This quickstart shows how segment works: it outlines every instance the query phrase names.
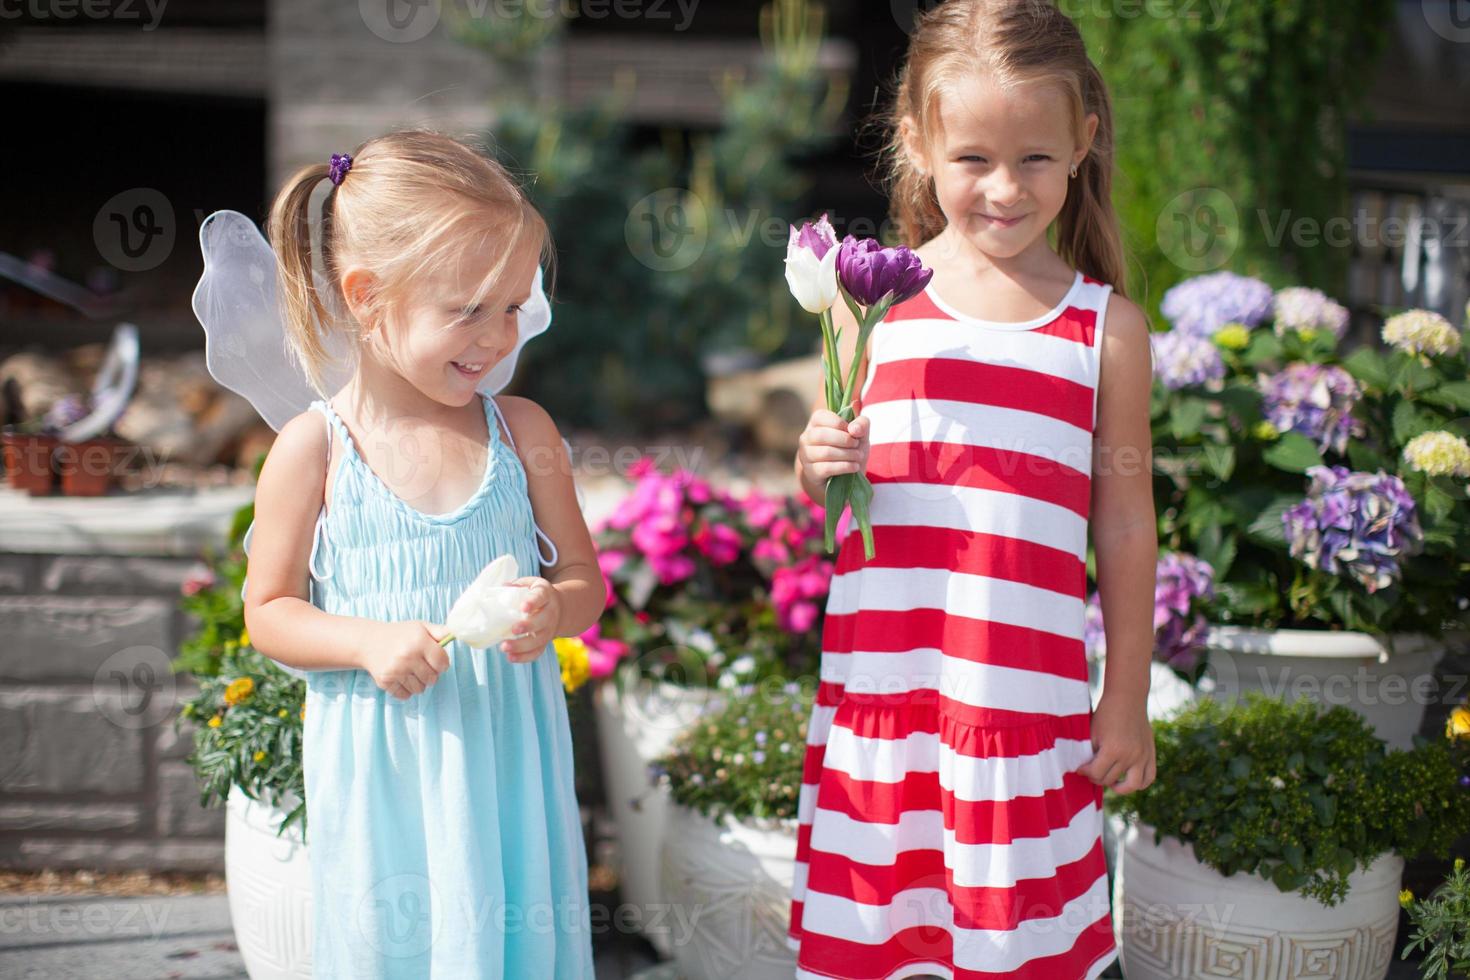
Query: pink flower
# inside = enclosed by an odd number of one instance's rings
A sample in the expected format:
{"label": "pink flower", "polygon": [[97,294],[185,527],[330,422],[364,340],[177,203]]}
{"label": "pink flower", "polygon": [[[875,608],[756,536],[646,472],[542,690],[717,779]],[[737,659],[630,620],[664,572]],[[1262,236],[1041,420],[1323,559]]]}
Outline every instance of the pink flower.
{"label": "pink flower", "polygon": [[833,563],[817,555],[812,555],[793,565],[776,569],[772,577],[771,596],[776,612],[778,625],[789,632],[804,632],[810,630],[816,622],[819,610],[816,600],[823,599],[828,593],[834,568]]}
{"label": "pink flower", "polygon": [[658,577],[660,584],[668,586],[673,585],[692,577],[696,569],[693,559],[683,554],[649,556],[649,562]]}
{"label": "pink flower", "polygon": [[642,553],[651,558],[671,556],[683,550],[689,543],[687,531],[678,514],[664,514],[653,517],[646,517],[633,529],[631,537],[634,544]]}
{"label": "pink flower", "polygon": [[192,566],[181,584],[181,593],[186,596],[192,596],[205,589],[213,587],[216,582],[215,574],[212,569],[207,565],[201,563]]}
{"label": "pink flower", "polygon": [[728,526],[706,524],[694,535],[694,542],[701,552],[709,558],[711,562],[717,565],[729,565],[740,557],[741,541],[739,533]]}
{"label": "pink flower", "polygon": [[588,649],[589,677],[598,678],[608,676],[619,661],[628,654],[630,648],[628,643],[615,639],[601,637],[600,623],[596,623],[578,637],[584,642]]}
{"label": "pink flower", "polygon": [[762,530],[767,528],[781,511],[781,502],[779,498],[767,494],[757,488],[753,490],[739,503],[748,524],[757,529]]}

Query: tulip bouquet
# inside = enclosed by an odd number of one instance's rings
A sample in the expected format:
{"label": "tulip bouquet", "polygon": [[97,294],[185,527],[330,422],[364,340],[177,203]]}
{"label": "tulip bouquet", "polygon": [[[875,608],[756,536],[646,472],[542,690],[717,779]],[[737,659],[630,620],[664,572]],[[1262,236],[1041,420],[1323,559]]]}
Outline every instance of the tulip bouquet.
{"label": "tulip bouquet", "polygon": [[[933,275],[908,247],[883,247],[874,239],[856,239],[849,234],[840,244],[825,213],[818,221],[791,228],[784,271],[793,296],[806,311],[818,315],[823,337],[824,385],[827,408],[848,423],[855,417],[853,399],[857,385],[857,368],[869,334],[891,307],[920,293]],[[829,553],[835,550],[835,530],[845,507],[849,506],[862,535],[866,560],[875,556],[869,509],[874,488],[862,471],[830,477],[826,485],[824,546]],[[834,330],[831,311],[840,294],[860,326],[852,363],[845,372],[837,352],[841,329]]]}

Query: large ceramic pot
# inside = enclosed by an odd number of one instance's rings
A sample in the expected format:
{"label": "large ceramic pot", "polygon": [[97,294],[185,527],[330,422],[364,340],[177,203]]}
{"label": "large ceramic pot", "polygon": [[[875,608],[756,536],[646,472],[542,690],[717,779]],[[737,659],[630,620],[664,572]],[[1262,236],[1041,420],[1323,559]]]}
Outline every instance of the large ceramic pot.
{"label": "large ceramic pot", "polygon": [[789,980],[795,973],[795,953],[786,942],[795,862],[797,826],[796,820],[740,820],[727,816],[718,822],[680,804],[670,802],[661,862],[663,894],[668,905],[672,954],[683,976],[705,980]]}
{"label": "large ceramic pot", "polygon": [[651,786],[647,764],[667,750],[675,736],[717,705],[719,698],[713,691],[640,681],[621,692],[613,682],[600,683],[594,698],[598,739],[609,809],[617,826],[620,858],[620,897],[623,904],[632,908],[645,936],[664,956],[672,955],[670,930],[662,910],[659,877],[660,850],[667,818],[668,798],[663,788]]}
{"label": "large ceramic pot", "polygon": [[1303,698],[1327,705],[1344,705],[1358,712],[1392,748],[1408,749],[1423,720],[1426,707],[1437,695],[1433,670],[1446,649],[1441,640],[1424,634],[1393,634],[1390,646],[1363,632],[1291,629],[1269,630],[1215,625],[1207,637],[1209,667],[1199,689],[1211,696],[1233,699],[1248,691],[1260,691],[1292,701]]}
{"label": "large ceramic pot", "polygon": [[1114,929],[1121,953],[1121,967],[1128,980],[1177,980],[1182,977],[1246,980],[1300,980],[1330,977],[1334,980],[1384,980],[1392,961],[1399,916],[1398,894],[1404,866],[1402,858],[1388,853],[1350,875],[1348,896],[1331,908],[1297,892],[1285,893],[1259,875],[1239,873],[1226,877],[1196,859],[1189,846],[1167,835],[1156,846],[1153,827],[1135,821],[1124,830],[1118,870],[1114,880]]}
{"label": "large ceramic pot", "polygon": [[307,849],[298,824],[278,837],[276,831],[285,815],[300,802],[291,794],[282,795],[279,805],[250,799],[237,784],[232,786],[227,797],[225,839],[226,881],[230,913],[239,951],[251,980],[308,980],[312,977],[311,958],[313,934],[311,877]]}

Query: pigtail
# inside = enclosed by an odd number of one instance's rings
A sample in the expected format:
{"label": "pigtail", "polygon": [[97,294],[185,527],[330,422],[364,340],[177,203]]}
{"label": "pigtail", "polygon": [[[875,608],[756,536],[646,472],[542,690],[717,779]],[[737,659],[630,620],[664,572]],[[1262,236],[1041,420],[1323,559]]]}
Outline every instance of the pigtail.
{"label": "pigtail", "polygon": [[1089,58],[1082,81],[1084,113],[1096,112],[1099,122],[1091,149],[1078,166],[1078,176],[1072,179],[1067,198],[1057,219],[1056,234],[1058,254],[1086,275],[1113,286],[1116,294],[1125,295],[1126,270],[1120,223],[1112,203],[1112,184],[1115,165],[1113,120],[1109,95],[1099,71]]}
{"label": "pigtail", "polygon": [[[274,200],[269,217],[269,237],[276,255],[280,304],[288,346],[306,373],[313,387],[326,398],[322,369],[332,360],[323,341],[331,321],[327,307],[316,288],[313,267],[309,206],[312,193],[319,181],[327,177],[329,168],[325,163],[303,167],[290,178]],[[322,239],[325,250],[330,237],[330,229],[324,228]]]}

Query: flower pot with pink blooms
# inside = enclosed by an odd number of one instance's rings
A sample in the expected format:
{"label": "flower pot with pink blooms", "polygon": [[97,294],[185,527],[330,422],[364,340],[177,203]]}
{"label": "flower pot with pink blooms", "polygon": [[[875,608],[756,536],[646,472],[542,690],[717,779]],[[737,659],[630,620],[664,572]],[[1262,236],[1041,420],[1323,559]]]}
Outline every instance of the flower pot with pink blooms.
{"label": "flower pot with pink blooms", "polygon": [[[583,639],[589,650],[591,676],[600,683],[594,697],[604,781],[619,837],[622,901],[641,910],[640,921],[651,921],[662,900],[658,861],[668,819],[667,793],[658,786],[649,766],[681,733],[721,705],[740,685],[781,684],[816,675],[822,614],[833,566],[822,554],[823,509],[805,496],[774,496],[756,488],[739,494],[722,491],[688,469],[660,472],[647,457],[629,469],[634,482],[627,496],[593,527],[608,593],[604,617]],[[672,953],[668,933],[650,930],[647,938],[666,955]]]}
{"label": "flower pot with pink blooms", "polygon": [[[1393,747],[1407,749],[1437,691],[1433,672],[1448,639],[1470,628],[1470,561],[1470,367],[1458,328],[1432,310],[1399,311],[1378,325],[1376,342],[1344,350],[1350,312],[1318,291],[1296,287],[1277,290],[1254,278],[1223,272],[1190,279],[1167,292],[1161,305],[1173,328],[1151,335],[1156,375],[1151,401],[1154,486],[1162,554],[1156,603],[1156,656],[1203,693],[1232,700],[1250,691],[1353,708]],[[1100,596],[1091,597],[1088,613],[1091,635],[1101,648]]]}

